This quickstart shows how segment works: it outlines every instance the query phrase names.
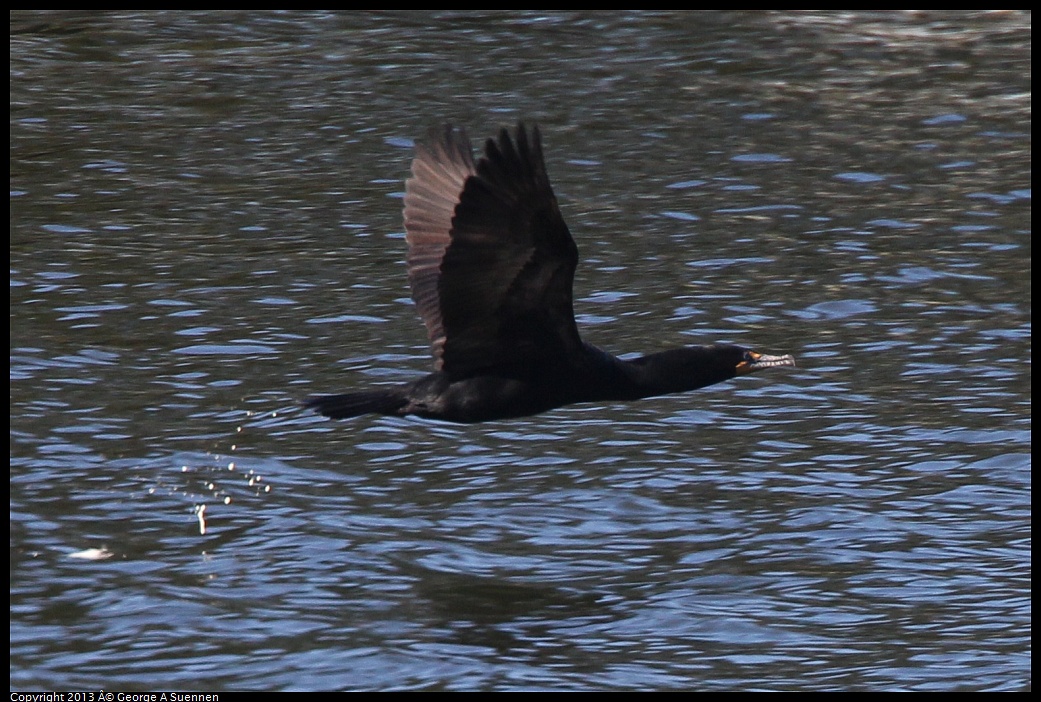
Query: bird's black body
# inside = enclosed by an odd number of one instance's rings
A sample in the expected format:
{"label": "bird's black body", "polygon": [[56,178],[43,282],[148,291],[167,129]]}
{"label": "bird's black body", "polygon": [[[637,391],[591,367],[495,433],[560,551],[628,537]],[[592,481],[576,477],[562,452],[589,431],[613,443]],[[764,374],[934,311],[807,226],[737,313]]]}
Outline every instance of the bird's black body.
{"label": "bird's black body", "polygon": [[795,365],[791,356],[769,357],[735,346],[686,347],[625,361],[581,341],[572,310],[572,282],[578,259],[577,248],[560,213],[545,170],[539,132],[518,126],[513,139],[506,129],[486,143],[485,155],[475,163],[466,133],[447,127],[418,150],[406,188],[404,211],[410,284],[415,302],[429,333],[435,360],[435,372],[413,383],[309,399],[306,404],[335,419],[370,413],[419,416],[458,422],[477,422],[530,415],[577,402],[620,401],[693,390],[769,366]]}

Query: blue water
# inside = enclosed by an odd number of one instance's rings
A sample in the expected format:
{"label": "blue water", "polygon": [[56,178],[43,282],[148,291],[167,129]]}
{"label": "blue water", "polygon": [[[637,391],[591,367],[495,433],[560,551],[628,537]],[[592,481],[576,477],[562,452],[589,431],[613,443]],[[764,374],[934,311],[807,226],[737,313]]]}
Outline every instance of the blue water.
{"label": "blue water", "polygon": [[[1030,688],[1030,22],[1024,13],[215,13],[18,11],[11,15],[11,690],[1024,690]],[[526,419],[472,426],[372,417],[333,423],[296,408],[305,395],[416,378],[430,367],[424,332],[407,295],[400,199],[414,140],[441,119],[465,124],[476,141],[521,118],[540,122],[551,178],[581,253],[575,311],[586,339],[619,355],[724,340],[798,357],[798,369],[778,369],[691,393],[620,405],[578,405]]]}

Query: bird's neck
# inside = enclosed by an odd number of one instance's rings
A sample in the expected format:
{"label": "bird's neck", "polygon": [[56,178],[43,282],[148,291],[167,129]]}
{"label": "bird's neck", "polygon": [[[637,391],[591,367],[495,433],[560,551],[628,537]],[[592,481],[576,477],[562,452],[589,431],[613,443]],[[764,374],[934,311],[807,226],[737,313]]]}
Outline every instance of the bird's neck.
{"label": "bird's neck", "polygon": [[716,347],[695,346],[669,350],[622,361],[634,391],[634,399],[695,390],[734,377],[734,364],[722,358]]}

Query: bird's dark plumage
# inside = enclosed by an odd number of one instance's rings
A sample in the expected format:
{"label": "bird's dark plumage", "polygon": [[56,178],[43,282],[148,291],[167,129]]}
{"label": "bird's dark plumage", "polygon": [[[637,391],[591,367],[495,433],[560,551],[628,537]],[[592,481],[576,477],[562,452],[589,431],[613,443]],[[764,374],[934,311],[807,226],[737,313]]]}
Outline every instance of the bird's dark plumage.
{"label": "bird's dark plumage", "polygon": [[572,306],[572,284],[579,252],[560,212],[545,169],[539,131],[519,124],[513,136],[505,129],[486,143],[484,156],[475,162],[466,132],[447,126],[418,147],[403,201],[411,292],[428,332],[434,356],[435,372],[410,384],[308,399],[306,403],[328,417],[345,418],[367,413],[420,416],[460,422],[476,422],[529,415],[571,403],[593,401],[623,401],[696,389],[765,367],[795,365],[791,356],[766,356],[735,346],[687,347],[624,361],[581,341]]}

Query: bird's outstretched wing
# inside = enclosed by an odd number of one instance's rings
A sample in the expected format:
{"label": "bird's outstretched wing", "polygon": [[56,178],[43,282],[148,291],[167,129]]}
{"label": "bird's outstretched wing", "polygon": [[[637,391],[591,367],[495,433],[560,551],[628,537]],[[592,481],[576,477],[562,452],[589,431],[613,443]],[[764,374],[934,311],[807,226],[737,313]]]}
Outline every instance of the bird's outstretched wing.
{"label": "bird's outstretched wing", "polygon": [[545,169],[538,129],[518,125],[513,138],[506,129],[487,141],[484,154],[475,164],[466,134],[449,126],[431,135],[429,143],[419,146],[406,187],[404,215],[407,234],[409,279],[414,299],[432,342],[436,368],[458,378],[481,373],[525,374],[538,371],[549,363],[563,368],[562,359],[577,357],[581,344],[573,316],[572,285],[578,258],[577,248],[561,215]]}

